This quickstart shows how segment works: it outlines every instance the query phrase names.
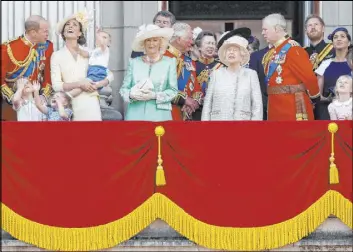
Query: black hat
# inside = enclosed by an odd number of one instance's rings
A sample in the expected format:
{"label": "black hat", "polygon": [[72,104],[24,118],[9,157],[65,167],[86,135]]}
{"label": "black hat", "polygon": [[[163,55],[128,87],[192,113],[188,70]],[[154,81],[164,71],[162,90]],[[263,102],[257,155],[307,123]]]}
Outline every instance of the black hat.
{"label": "black hat", "polygon": [[251,29],[250,29],[246,27],[242,27],[231,31],[224,35],[219,41],[217,45],[218,50],[226,40],[236,35],[241,36],[248,40],[250,39],[251,35]]}

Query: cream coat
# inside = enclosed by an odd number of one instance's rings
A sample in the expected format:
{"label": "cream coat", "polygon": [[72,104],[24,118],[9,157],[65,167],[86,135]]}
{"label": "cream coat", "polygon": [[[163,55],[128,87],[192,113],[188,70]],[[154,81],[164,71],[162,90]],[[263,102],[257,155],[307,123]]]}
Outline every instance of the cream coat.
{"label": "cream coat", "polygon": [[[53,89],[56,91],[63,91],[63,83],[70,83],[80,81],[86,78],[87,74],[88,66],[88,59],[84,58],[78,54],[77,58],[77,62],[65,45],[62,49],[53,53],[51,59],[51,77]],[[101,121],[102,119],[98,95],[97,91],[92,93],[83,92],[72,100],[73,116],[74,114],[73,121]]]}
{"label": "cream coat", "polygon": [[263,116],[263,111],[262,98],[258,76],[254,70],[242,67],[237,73],[233,74],[228,71],[226,67],[221,68],[216,70],[211,74],[211,78],[204,101],[202,113],[202,121],[225,121],[248,120],[262,120]]}

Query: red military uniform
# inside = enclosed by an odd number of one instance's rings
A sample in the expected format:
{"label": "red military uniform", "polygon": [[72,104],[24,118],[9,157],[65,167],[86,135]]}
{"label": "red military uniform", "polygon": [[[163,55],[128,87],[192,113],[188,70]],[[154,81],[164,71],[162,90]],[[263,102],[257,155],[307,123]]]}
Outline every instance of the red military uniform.
{"label": "red military uniform", "polygon": [[1,81],[2,105],[2,120],[16,120],[16,113],[11,106],[11,99],[16,91],[16,86],[14,85],[17,80],[22,77],[27,78],[31,81],[36,80],[40,81],[41,87],[40,94],[47,98],[51,95],[52,91],[50,72],[50,59],[53,52],[53,43],[49,41],[43,44],[33,45],[25,36],[21,36],[16,39],[6,42],[1,45]]}
{"label": "red military uniform", "polygon": [[[264,66],[265,74],[269,77],[267,85],[268,97],[268,120],[276,121],[281,120],[314,120],[313,110],[313,106],[310,99],[319,99],[320,95],[317,79],[312,69],[312,65],[309,59],[307,52],[299,46],[291,46],[286,53],[283,53],[285,45],[287,48],[290,38],[284,38],[276,43],[274,48],[271,49],[264,57]],[[278,65],[272,76],[269,76],[270,69],[274,62]]]}
{"label": "red military uniform", "polygon": [[172,46],[170,46],[164,55],[173,58],[173,57],[177,59],[177,67],[178,89],[178,93],[176,97],[172,102],[172,114],[173,120],[192,120],[187,114],[182,112],[181,109],[184,104],[187,97],[191,97],[197,101],[200,105],[203,96],[201,87],[197,80],[196,71],[196,66],[195,61],[188,57],[184,55],[178,50]]}

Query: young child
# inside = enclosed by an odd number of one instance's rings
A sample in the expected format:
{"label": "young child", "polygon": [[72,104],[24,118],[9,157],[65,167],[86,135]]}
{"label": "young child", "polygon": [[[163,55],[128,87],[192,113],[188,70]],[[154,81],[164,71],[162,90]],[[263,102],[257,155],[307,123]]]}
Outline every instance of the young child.
{"label": "young child", "polygon": [[57,92],[56,91],[50,99],[49,104],[48,106],[43,105],[39,96],[40,85],[36,80],[34,83],[33,81],[34,96],[35,104],[39,111],[40,110],[43,114],[47,115],[48,121],[70,121],[72,120],[73,112],[71,108],[71,99],[66,93],[61,91]]}
{"label": "young child", "polygon": [[352,77],[348,75],[344,75],[339,77],[336,83],[335,92],[335,98],[334,98],[332,103],[329,104],[328,109],[331,121],[332,120],[352,120]]}
{"label": "young child", "polygon": [[[110,54],[109,49],[111,42],[111,38],[110,34],[102,30],[97,29],[96,34],[96,48],[90,52],[84,49],[80,49],[80,55],[86,58],[89,58],[89,65],[87,77],[91,82],[93,82],[97,90],[101,90],[105,86],[109,83],[104,84],[101,81],[107,78],[107,76],[111,83],[112,79],[109,77],[113,76],[108,69],[109,57]],[[83,91],[79,88],[77,88],[67,93],[71,96],[76,97]]]}
{"label": "young child", "polygon": [[[32,84],[27,78],[21,78],[16,81],[15,85],[17,86],[17,90],[14,95],[13,100],[13,108],[17,113],[17,121],[42,121],[46,119],[46,117],[37,107],[34,100],[33,95],[34,90]],[[39,99],[39,103],[42,104],[40,97]]]}

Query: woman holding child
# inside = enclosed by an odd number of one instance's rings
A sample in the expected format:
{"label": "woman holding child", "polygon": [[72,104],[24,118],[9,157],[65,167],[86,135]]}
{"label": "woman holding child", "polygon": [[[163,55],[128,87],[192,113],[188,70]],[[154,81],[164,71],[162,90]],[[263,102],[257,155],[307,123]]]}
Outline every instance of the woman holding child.
{"label": "woman holding child", "polygon": [[72,100],[73,118],[74,121],[101,121],[102,118],[97,89],[103,85],[107,85],[112,79],[112,74],[110,73],[107,78],[99,82],[99,84],[87,78],[89,60],[86,54],[80,46],[84,45],[86,41],[84,35],[89,21],[86,13],[77,13],[59,22],[56,30],[57,34],[61,36],[65,42],[65,46],[52,54],[51,61],[51,74],[53,89],[56,91],[65,91],[70,95],[71,91]]}
{"label": "woman holding child", "polygon": [[146,53],[144,55],[130,60],[127,72],[124,79],[120,92],[123,99],[128,105],[124,120],[147,121],[163,121],[172,120],[172,107],[171,102],[177,94],[178,87],[177,86],[176,59],[163,56],[168,44],[169,40],[173,34],[173,28],[162,28],[151,24],[146,26],[142,26],[136,36],[132,46],[133,51]]}

